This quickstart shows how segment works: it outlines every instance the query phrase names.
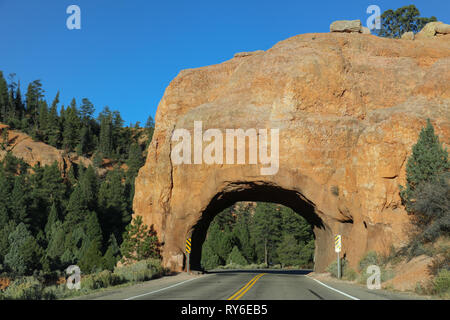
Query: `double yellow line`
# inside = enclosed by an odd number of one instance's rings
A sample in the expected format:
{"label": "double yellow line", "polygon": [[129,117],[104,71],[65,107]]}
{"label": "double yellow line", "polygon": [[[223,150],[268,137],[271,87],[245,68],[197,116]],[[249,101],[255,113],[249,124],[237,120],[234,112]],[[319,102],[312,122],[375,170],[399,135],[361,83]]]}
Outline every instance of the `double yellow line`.
{"label": "double yellow line", "polygon": [[257,275],[250,280],[247,284],[234,294],[226,300],[239,300],[260,278],[266,273],[262,273],[262,274]]}

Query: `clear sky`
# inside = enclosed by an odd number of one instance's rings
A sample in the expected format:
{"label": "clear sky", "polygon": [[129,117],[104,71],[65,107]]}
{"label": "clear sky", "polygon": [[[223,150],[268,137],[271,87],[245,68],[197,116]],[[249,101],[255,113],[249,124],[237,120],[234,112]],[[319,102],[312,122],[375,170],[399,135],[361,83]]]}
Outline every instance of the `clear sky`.
{"label": "clear sky", "polygon": [[[126,123],[139,121],[144,125],[148,115],[154,116],[158,104],[168,84],[182,69],[220,63],[229,59],[237,52],[269,49],[277,42],[298,34],[316,32],[328,32],[330,23],[335,20],[360,19],[364,26],[369,15],[365,11],[370,4],[379,5],[381,12],[414,3],[424,17],[435,15],[440,21],[450,23],[450,0],[405,1],[397,0],[310,1],[292,0],[260,0],[256,1],[236,0],[219,1],[179,0],[26,0],[0,0],[0,68],[5,74],[16,73],[24,93],[29,82],[41,78],[47,99],[51,103],[57,91],[61,91],[61,103],[67,105],[74,96],[79,103],[85,96],[95,104],[97,112],[107,105],[120,111]],[[81,8],[81,30],[70,30],[66,27],[67,7],[74,4]]]}

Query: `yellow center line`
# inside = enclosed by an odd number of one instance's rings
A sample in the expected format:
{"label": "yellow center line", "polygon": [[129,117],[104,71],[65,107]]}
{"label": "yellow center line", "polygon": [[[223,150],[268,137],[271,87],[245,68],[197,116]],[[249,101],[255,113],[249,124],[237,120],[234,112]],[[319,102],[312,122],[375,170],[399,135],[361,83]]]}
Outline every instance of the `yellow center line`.
{"label": "yellow center line", "polygon": [[266,273],[262,273],[262,274],[257,275],[254,277],[244,286],[234,294],[226,300],[239,300],[255,283]]}

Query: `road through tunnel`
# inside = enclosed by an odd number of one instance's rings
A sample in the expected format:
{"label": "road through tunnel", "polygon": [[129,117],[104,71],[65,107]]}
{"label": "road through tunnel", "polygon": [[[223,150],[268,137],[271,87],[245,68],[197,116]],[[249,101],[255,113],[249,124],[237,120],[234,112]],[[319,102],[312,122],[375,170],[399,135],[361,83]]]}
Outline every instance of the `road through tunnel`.
{"label": "road through tunnel", "polygon": [[250,183],[247,182],[243,183],[234,183],[227,188],[227,190],[216,194],[212,199],[191,231],[192,249],[190,256],[190,270],[201,270],[202,245],[205,241],[208,229],[215,216],[227,208],[238,202],[246,201],[274,203],[282,205],[291,209],[296,213],[302,216],[311,226],[313,230],[316,244],[315,251],[315,258],[320,266],[327,262],[322,258],[320,253],[324,246],[331,240],[332,234],[326,224],[316,211],[315,205],[298,192],[293,190],[287,190],[277,186],[268,184]]}

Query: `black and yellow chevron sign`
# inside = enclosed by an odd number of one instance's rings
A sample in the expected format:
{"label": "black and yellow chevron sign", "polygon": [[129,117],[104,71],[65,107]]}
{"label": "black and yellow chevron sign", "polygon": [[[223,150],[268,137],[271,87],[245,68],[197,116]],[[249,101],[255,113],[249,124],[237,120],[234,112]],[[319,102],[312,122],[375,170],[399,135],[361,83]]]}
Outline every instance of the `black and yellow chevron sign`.
{"label": "black and yellow chevron sign", "polygon": [[188,238],[186,241],[186,251],[189,255],[191,252],[191,238]]}
{"label": "black and yellow chevron sign", "polygon": [[341,240],[341,235],[336,235],[335,238],[335,252],[340,252],[341,250],[341,245],[342,247]]}

